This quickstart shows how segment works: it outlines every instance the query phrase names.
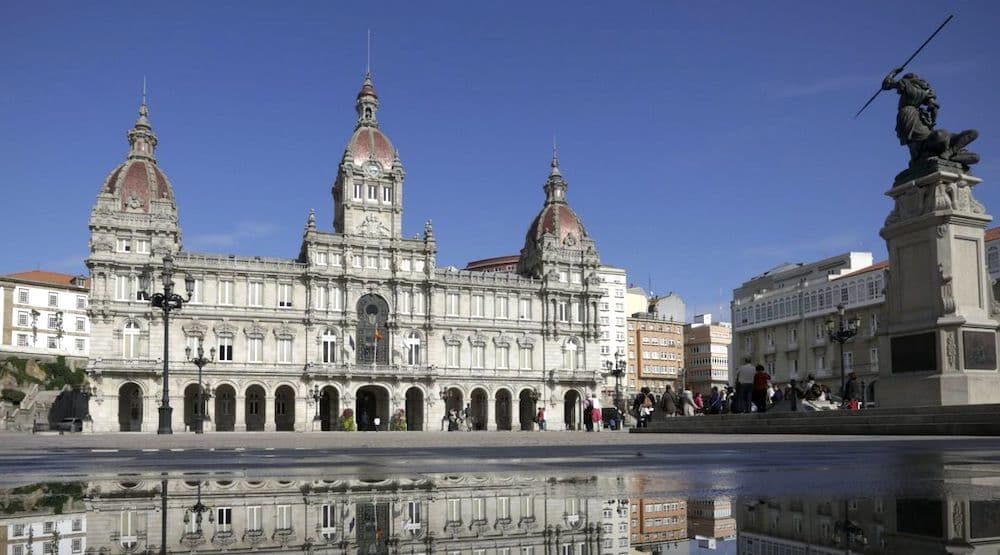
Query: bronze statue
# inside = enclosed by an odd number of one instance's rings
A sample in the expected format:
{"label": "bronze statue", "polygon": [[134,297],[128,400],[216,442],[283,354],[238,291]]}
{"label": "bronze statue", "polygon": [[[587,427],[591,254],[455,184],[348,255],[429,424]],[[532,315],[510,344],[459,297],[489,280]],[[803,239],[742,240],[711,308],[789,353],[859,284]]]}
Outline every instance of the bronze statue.
{"label": "bronze statue", "polygon": [[946,160],[961,164],[967,169],[971,165],[979,162],[979,155],[964,148],[978,137],[978,132],[972,129],[954,133],[935,128],[939,106],[936,95],[927,81],[912,73],[908,73],[896,82],[893,78],[902,71],[901,67],[893,70],[885,78],[882,84],[882,90],[896,90],[900,95],[897,118],[896,131],[900,144],[908,147],[911,155],[910,166],[913,167],[931,158]]}

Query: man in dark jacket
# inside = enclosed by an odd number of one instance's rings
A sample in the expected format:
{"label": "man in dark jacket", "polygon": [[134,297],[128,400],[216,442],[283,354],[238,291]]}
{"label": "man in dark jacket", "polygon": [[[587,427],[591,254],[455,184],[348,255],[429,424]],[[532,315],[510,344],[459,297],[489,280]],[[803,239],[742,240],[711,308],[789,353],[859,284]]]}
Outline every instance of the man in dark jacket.
{"label": "man in dark jacket", "polygon": [[660,408],[666,418],[672,417],[676,416],[677,412],[676,398],[670,385],[667,385],[664,393],[661,398],[660,404]]}

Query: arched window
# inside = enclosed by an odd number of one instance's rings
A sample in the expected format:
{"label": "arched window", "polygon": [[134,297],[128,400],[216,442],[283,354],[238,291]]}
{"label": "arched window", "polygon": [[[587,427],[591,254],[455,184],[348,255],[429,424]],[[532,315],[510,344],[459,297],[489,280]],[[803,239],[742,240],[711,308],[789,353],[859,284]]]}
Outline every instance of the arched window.
{"label": "arched window", "polygon": [[580,354],[576,340],[572,339],[565,343],[563,354],[563,367],[570,370],[576,370],[579,366],[579,358]]}
{"label": "arched window", "polygon": [[405,340],[407,356],[407,365],[417,365],[421,364],[421,341],[419,332],[413,331],[407,335]]}
{"label": "arched window", "polygon": [[135,322],[130,320],[125,325],[123,332],[123,358],[128,359],[136,359],[139,355],[139,342],[140,326]]}
{"label": "arched window", "polygon": [[321,339],[321,354],[323,363],[336,363],[336,336],[333,329],[327,328],[324,333]]}

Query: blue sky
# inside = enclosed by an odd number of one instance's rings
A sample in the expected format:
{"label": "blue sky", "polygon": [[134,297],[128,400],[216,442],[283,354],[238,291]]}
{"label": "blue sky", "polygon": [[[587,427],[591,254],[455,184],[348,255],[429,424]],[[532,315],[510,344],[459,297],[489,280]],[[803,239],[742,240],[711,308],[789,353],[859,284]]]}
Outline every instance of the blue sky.
{"label": "blue sky", "polygon": [[885,93],[857,121],[852,117],[890,69],[903,61],[950,12],[957,17],[909,67],[933,83],[942,105],[938,123],[946,129],[979,128],[982,137],[972,146],[984,160],[973,172],[986,180],[977,195],[991,212],[1000,214],[1000,113],[997,109],[1000,2],[368,2],[292,2],[6,2],[0,5],[0,183],[6,200],[0,235],[4,237],[0,273],[40,268],[70,272],[84,271],[89,210],[107,173],[126,156],[125,132],[134,122],[143,75],[148,77],[151,120],[160,140],[158,160],[176,188],[186,249],[213,252],[295,257],[308,210],[315,207],[321,227],[331,229],[333,213],[330,187],[355,119],[352,105],[364,71],[366,29],[373,29],[372,69],[382,104],[379,122],[400,152],[405,169],[404,226],[411,236],[431,217],[439,243],[439,264],[462,266],[469,260],[519,252],[526,228],[540,207],[554,133],[571,202],[596,240],[603,262],[627,268],[631,280],[658,293],[677,291],[693,312],[727,312],[732,289],[744,280],[784,261],[808,261],[854,249],[886,256],[878,231],[891,206],[883,193],[908,159],[893,133],[896,97]]}

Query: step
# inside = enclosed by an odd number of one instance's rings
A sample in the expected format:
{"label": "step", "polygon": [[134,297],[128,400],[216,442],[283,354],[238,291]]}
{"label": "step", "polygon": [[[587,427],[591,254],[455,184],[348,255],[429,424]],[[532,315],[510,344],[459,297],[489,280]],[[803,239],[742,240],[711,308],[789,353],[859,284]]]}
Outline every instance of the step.
{"label": "step", "polygon": [[757,425],[733,424],[706,426],[697,426],[693,425],[673,427],[667,426],[630,430],[635,433],[693,433],[716,434],[788,434],[835,435],[839,434],[858,435],[1000,435],[1000,418],[960,421],[905,422],[880,419],[869,421],[855,421],[839,423],[828,422],[802,423],[784,422],[761,426]]}

